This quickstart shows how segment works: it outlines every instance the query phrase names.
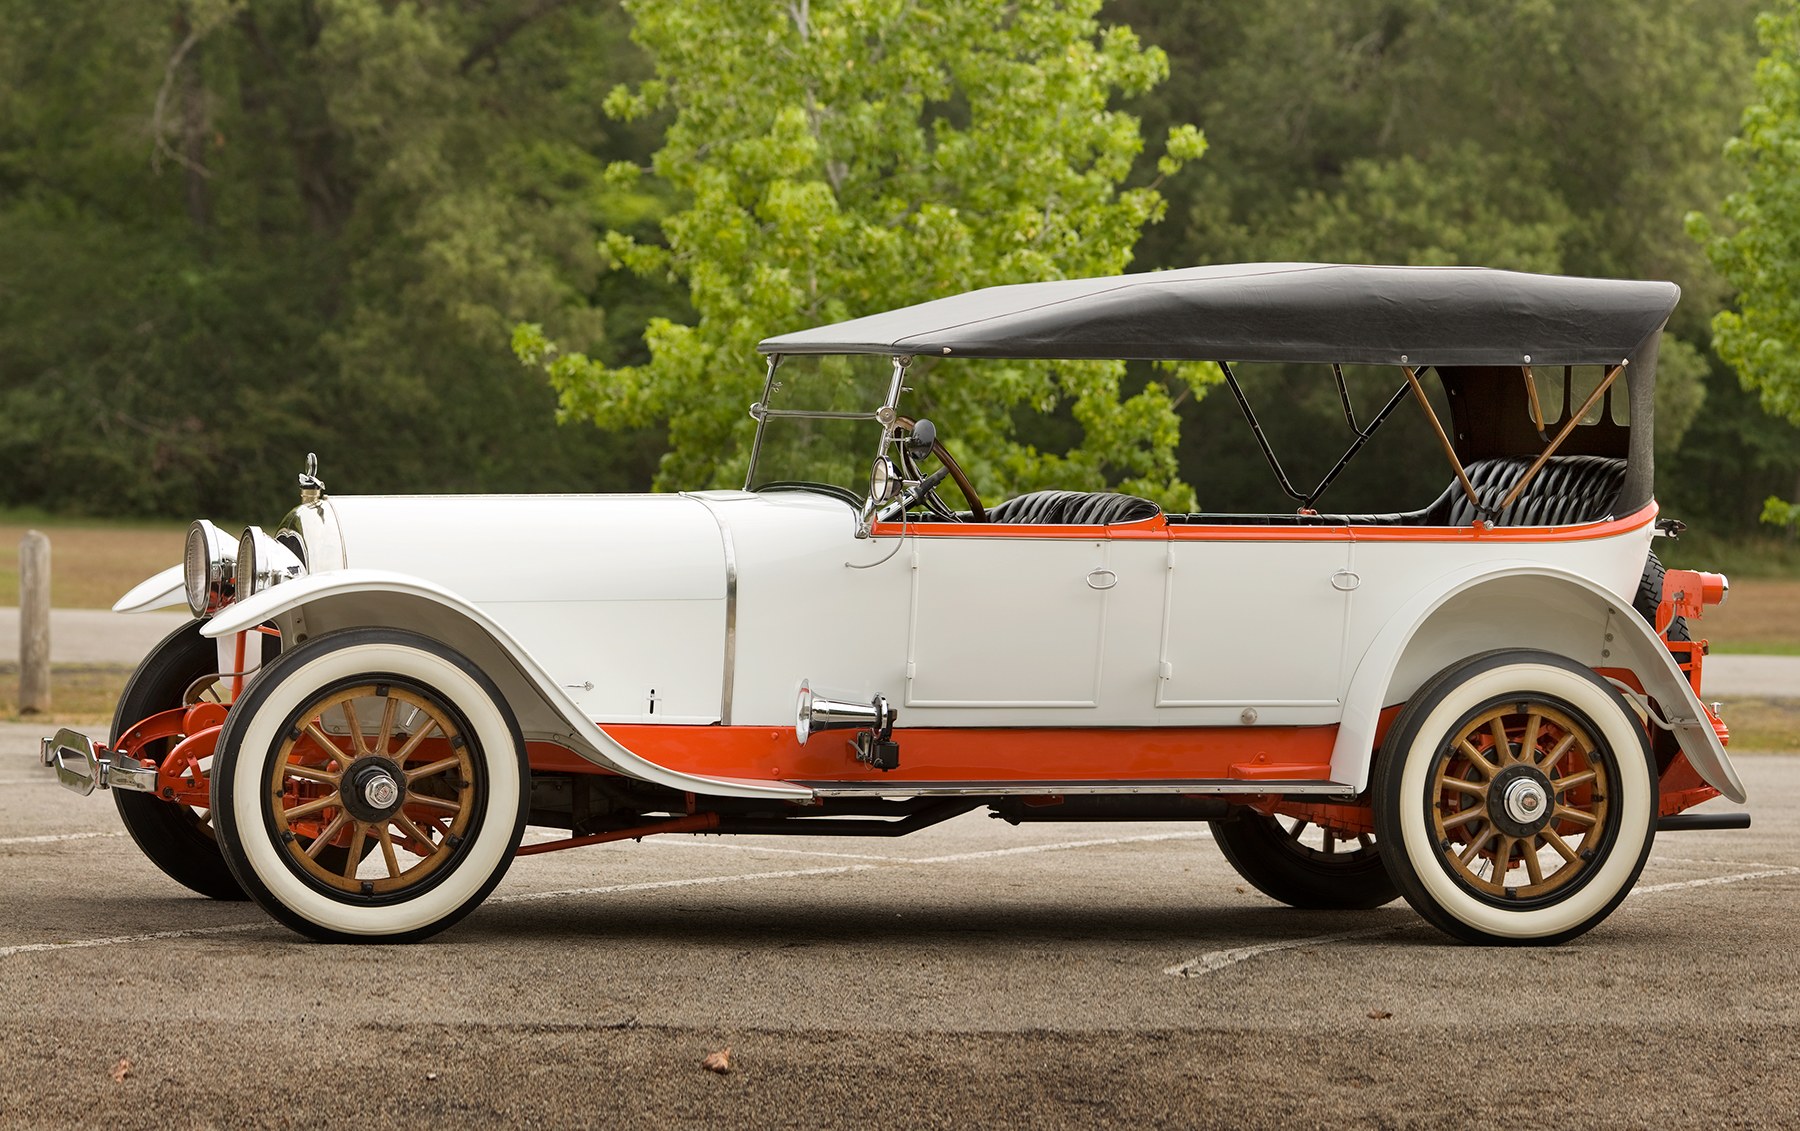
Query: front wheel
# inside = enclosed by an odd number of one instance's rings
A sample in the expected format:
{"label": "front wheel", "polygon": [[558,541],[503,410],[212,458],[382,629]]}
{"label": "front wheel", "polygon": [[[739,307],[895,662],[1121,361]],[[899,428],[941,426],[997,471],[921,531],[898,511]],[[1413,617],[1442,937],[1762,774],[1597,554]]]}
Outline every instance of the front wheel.
{"label": "front wheel", "polygon": [[212,782],[214,819],[224,857],[244,890],[280,921],[301,933],[324,941],[411,941],[435,934],[471,911],[503,877],[522,835],[528,798],[525,747],[517,724],[494,683],[464,656],[424,636],[388,629],[354,629],[321,636],[280,656],[235,704],[220,737]]}
{"label": "front wheel", "polygon": [[1563,657],[1538,651],[1510,650],[1481,655],[1441,672],[1412,698],[1385,743],[1374,774],[1375,824],[1389,873],[1408,902],[1433,925],[1464,941],[1489,944],[1556,943],[1578,936],[1600,922],[1628,895],[1651,851],[1657,793],[1653,758],[1644,728],[1619,693],[1591,670]]}

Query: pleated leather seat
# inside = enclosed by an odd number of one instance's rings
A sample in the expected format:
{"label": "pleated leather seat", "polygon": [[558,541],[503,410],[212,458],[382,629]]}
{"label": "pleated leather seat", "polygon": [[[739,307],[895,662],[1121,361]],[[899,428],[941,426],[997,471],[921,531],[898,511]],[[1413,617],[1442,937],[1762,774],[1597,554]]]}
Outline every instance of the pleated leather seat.
{"label": "pleated leather seat", "polygon": [[1158,504],[1143,498],[1118,493],[1045,490],[1021,495],[987,508],[988,522],[1011,524],[1099,525],[1135,522],[1150,518],[1160,513]]}

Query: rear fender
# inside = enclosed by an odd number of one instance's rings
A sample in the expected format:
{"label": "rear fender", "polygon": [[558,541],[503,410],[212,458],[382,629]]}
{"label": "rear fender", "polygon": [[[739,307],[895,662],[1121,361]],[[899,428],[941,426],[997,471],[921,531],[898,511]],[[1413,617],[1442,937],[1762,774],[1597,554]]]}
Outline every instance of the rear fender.
{"label": "rear fender", "polygon": [[1497,648],[1527,648],[1551,651],[1593,668],[1626,668],[1636,673],[1648,697],[1655,699],[1687,758],[1704,781],[1734,802],[1743,803],[1746,793],[1697,696],[1663,642],[1627,602],[1581,576],[1531,563],[1515,561],[1483,564],[1449,574],[1414,597],[1387,622],[1360,659],[1345,696],[1343,717],[1332,756],[1332,778],[1361,791],[1367,787],[1382,707],[1406,701],[1433,675],[1459,660]]}
{"label": "rear fender", "polygon": [[423,579],[389,571],[344,568],[310,576],[280,585],[225,608],[202,627],[203,635],[222,638],[273,620],[281,629],[284,642],[299,642],[339,628],[379,626],[409,630],[439,641],[461,652],[496,681],[527,736],[559,743],[595,764],[641,780],[687,792],[725,796],[791,799],[811,798],[811,790],[784,782],[709,778],[667,770],[625,748],[585,716],[530,653],[483,610],[454,593]]}

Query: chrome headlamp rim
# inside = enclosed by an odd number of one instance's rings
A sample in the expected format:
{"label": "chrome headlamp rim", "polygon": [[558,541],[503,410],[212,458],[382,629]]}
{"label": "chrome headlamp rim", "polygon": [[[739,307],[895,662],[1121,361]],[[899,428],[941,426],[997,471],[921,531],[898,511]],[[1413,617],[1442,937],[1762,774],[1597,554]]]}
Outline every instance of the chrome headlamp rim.
{"label": "chrome headlamp rim", "polygon": [[237,544],[237,588],[240,596],[249,597],[283,582],[305,576],[307,571],[304,562],[279,536],[271,536],[257,526],[250,526],[244,530]]}
{"label": "chrome headlamp rim", "polygon": [[235,595],[236,567],[235,553],[217,526],[206,519],[199,519],[189,526],[184,551],[184,587],[189,608],[196,617],[208,617],[218,612],[232,601]]}

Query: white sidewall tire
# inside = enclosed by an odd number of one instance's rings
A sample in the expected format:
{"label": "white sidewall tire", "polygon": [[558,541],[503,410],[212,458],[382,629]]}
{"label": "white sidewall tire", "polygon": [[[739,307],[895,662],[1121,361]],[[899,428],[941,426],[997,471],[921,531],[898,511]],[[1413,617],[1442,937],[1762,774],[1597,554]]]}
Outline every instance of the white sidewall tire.
{"label": "white sidewall tire", "polygon": [[[282,657],[237,705],[222,737],[214,784],[215,819],[228,862],[247,891],[279,919],[315,938],[417,939],[443,929],[471,910],[504,876],[524,828],[524,756],[517,726],[489,682],[457,654],[420,636],[376,630],[354,630],[316,639],[309,648]],[[371,675],[389,675],[423,684],[464,717],[483,760],[488,789],[483,812],[449,871],[414,897],[378,904],[361,904],[332,896],[302,879],[284,858],[284,849],[271,839],[262,805],[271,758],[280,746],[285,721],[322,688]]]}
{"label": "white sidewall tire", "polygon": [[[1518,661],[1438,684],[1443,695],[1416,726],[1406,723],[1408,742],[1388,753],[1401,759],[1397,800],[1388,817],[1397,830],[1398,850],[1411,877],[1437,910],[1468,929],[1459,933],[1474,941],[1515,942],[1560,941],[1581,933],[1605,917],[1629,892],[1651,850],[1656,792],[1642,728],[1613,691],[1580,671],[1552,663]],[[1619,825],[1604,859],[1574,892],[1548,905],[1512,910],[1480,900],[1445,871],[1423,803],[1430,794],[1429,775],[1439,746],[1466,713],[1485,701],[1516,694],[1546,695],[1570,704],[1598,729],[1597,738],[1610,748],[1618,780],[1613,784],[1611,802],[1619,814]],[[1383,840],[1384,849],[1395,851],[1394,840]],[[1402,890],[1412,899],[1411,885],[1401,881]]]}

